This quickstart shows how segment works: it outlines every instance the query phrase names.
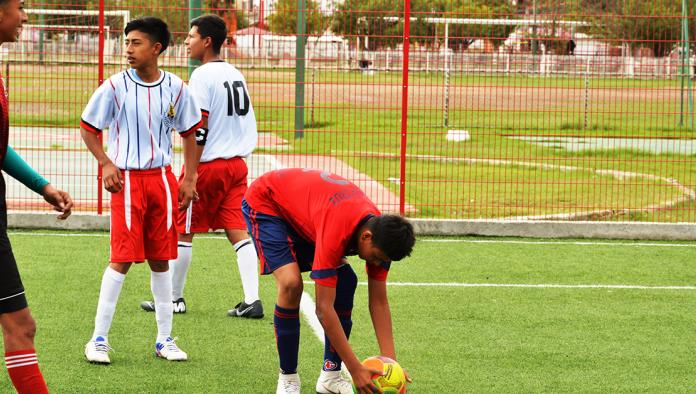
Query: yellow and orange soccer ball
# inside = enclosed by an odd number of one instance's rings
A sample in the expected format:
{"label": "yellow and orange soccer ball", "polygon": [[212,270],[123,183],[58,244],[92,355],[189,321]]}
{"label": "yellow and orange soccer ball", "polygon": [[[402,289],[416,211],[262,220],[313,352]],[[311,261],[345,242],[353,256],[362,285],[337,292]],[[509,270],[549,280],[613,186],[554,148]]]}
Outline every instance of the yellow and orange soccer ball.
{"label": "yellow and orange soccer ball", "polygon": [[374,375],[372,380],[377,387],[385,394],[406,394],[406,376],[401,366],[396,361],[384,356],[374,356],[364,360],[362,364],[369,368],[384,371],[384,376]]}

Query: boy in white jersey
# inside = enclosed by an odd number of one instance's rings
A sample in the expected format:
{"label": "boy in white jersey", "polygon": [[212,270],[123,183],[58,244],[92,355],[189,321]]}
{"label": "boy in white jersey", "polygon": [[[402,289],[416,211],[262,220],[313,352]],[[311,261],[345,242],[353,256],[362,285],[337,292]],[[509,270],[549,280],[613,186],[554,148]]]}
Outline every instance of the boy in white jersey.
{"label": "boy in white jersey", "polygon": [[[151,287],[157,308],[156,318],[158,331],[155,347],[156,356],[174,361],[187,360],[187,354],[178,348],[171,336],[173,310],[171,302],[171,280],[168,261],[177,257],[176,212],[185,209],[196,196],[195,192],[197,160],[194,132],[202,125],[201,111],[181,78],[158,69],[158,58],[170,42],[170,33],[165,22],[152,16],[131,20],[125,27],[125,54],[131,68],[110,77],[95,91],[82,115],[81,132],[83,140],[102,168],[104,186],[111,194],[111,244],[110,263],[103,275],[93,336],[84,349],[89,362],[110,364],[108,334],[125,276],[132,264],[147,260],[151,269]],[[181,135],[187,172],[179,185],[171,171],[172,135],[175,129]],[[108,126],[108,156],[104,151],[98,136]]]}
{"label": "boy in white jersey", "polygon": [[[241,202],[247,187],[247,167],[243,158],[252,153],[257,144],[257,125],[244,77],[234,66],[220,59],[220,49],[227,36],[227,28],[223,19],[215,15],[204,15],[191,21],[191,29],[185,42],[188,48],[190,58],[200,60],[204,64],[193,71],[188,85],[202,111],[204,125],[197,134],[200,162],[198,169],[197,191],[201,199],[192,203],[187,210],[179,213],[179,226],[178,259],[171,262],[174,313],[184,313],[186,309],[183,293],[188,269],[192,259],[192,240],[195,233],[204,233],[212,229],[224,229],[228,239],[235,249],[245,299],[228,312],[230,317],[263,318],[263,309],[258,292],[258,271],[256,251],[248,235],[241,210]],[[140,306],[147,311],[155,311],[157,306],[151,301],[144,301]]]}

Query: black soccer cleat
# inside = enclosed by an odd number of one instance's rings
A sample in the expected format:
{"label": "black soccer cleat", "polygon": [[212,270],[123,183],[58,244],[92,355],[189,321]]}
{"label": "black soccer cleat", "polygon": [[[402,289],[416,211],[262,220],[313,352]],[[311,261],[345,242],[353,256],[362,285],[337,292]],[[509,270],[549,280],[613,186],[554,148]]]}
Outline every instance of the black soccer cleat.
{"label": "black soccer cleat", "polygon": [[260,319],[264,317],[263,307],[260,300],[256,300],[251,304],[246,304],[245,302],[241,302],[236,305],[234,309],[228,311],[227,315],[231,317],[239,317],[253,319]]}
{"label": "black soccer cleat", "polygon": [[155,306],[154,301],[142,301],[140,305],[141,309],[148,312],[154,312],[155,310]]}
{"label": "black soccer cleat", "polygon": [[[173,313],[186,313],[186,304],[184,298],[179,298],[178,300],[172,301],[173,305]],[[151,312],[155,312],[155,305],[154,301],[144,301],[139,305],[144,311]]]}

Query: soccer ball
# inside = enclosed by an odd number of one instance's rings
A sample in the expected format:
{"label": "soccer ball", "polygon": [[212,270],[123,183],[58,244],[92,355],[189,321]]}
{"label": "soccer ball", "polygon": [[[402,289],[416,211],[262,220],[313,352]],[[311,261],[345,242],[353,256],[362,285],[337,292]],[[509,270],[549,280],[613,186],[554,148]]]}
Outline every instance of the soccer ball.
{"label": "soccer ball", "polygon": [[396,361],[384,356],[374,356],[364,360],[362,364],[369,368],[384,371],[384,376],[374,375],[372,379],[375,385],[385,394],[406,394],[406,376],[401,366]]}

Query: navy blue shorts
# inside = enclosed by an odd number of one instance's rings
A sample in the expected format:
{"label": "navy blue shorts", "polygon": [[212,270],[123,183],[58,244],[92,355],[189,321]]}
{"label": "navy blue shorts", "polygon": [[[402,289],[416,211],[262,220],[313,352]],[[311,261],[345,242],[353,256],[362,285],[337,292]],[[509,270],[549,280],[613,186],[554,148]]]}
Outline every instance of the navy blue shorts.
{"label": "navy blue shorts", "polygon": [[285,221],[279,217],[259,212],[250,207],[244,198],[242,202],[242,212],[256,249],[261,266],[261,274],[266,275],[287,264],[298,263],[301,273],[311,271],[315,252],[315,246],[298,235],[296,231]]}

